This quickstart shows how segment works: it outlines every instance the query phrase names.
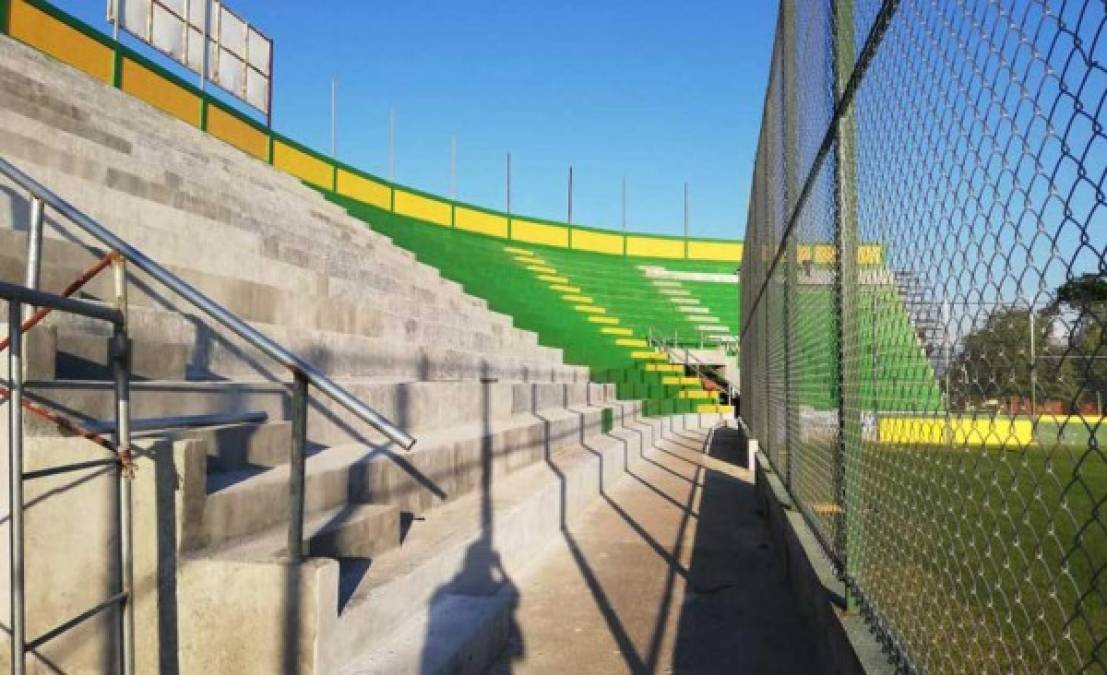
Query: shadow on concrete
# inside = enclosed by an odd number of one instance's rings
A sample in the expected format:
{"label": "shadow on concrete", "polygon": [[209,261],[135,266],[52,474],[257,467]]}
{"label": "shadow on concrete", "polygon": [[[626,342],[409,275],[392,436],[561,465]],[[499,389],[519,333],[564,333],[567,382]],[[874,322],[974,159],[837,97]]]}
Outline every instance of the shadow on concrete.
{"label": "shadow on concrete", "polygon": [[[793,600],[784,568],[780,566],[768,528],[758,516],[752,484],[717,470],[704,469],[700,501],[700,516],[694,537],[683,600],[677,620],[675,643],[669,668],[673,673],[822,673],[825,669],[816,659],[809,630]],[[747,462],[740,432],[733,427],[717,427],[702,450],[708,456],[744,468]]]}
{"label": "shadow on concrete", "polygon": [[[420,672],[456,671],[459,665],[442,663],[440,640],[458,628],[457,617],[442,609],[449,600],[470,598],[487,607],[486,611],[502,615],[502,620],[491,622],[495,625],[505,625],[508,637],[520,634],[515,618],[519,594],[518,589],[506,571],[495,545],[492,495],[494,454],[491,418],[492,412],[491,390],[492,378],[483,377],[481,392],[481,411],[482,433],[480,451],[479,515],[480,531],[479,538],[467,548],[461,568],[451,579],[439,587],[432,596],[428,607],[429,617],[420,664]],[[521,641],[511,640],[508,652],[501,657],[507,663],[523,657],[526,649]]]}

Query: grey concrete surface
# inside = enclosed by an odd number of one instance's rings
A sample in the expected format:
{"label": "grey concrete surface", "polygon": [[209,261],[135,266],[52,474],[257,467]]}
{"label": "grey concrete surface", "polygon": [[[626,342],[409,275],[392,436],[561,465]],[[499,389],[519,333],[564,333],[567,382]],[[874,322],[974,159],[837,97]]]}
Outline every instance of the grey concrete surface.
{"label": "grey concrete surface", "polygon": [[735,429],[681,431],[646,453],[643,463],[617,482],[567,526],[542,560],[514,581],[520,590],[512,643],[489,672],[598,674],[625,673],[827,673],[815,656],[814,638],[792,601],[784,569],[764,521],[758,516],[743,447],[735,448]]}

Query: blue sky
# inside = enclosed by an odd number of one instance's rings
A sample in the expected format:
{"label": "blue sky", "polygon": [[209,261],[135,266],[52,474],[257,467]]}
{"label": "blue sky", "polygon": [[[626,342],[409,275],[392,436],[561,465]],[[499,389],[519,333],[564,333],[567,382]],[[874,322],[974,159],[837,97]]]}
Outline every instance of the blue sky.
{"label": "blue sky", "polygon": [[[450,137],[458,138],[459,198],[489,207],[504,208],[504,153],[512,152],[512,208],[517,213],[560,220],[566,217],[567,166],[574,164],[574,223],[607,228],[620,227],[620,178],[627,177],[629,229],[674,234],[681,232],[683,182],[690,183],[692,235],[741,238],[776,17],[776,0],[689,0],[681,3],[638,0],[536,2],[532,0],[414,0],[409,2],[229,0],[227,4],[258,25],[276,41],[274,125],[278,130],[323,152],[330,149],[330,79],[338,78],[338,157],[344,161],[382,176],[388,176],[388,111],[395,108],[397,123],[396,180],[434,193],[449,194]],[[103,2],[84,0],[55,0],[56,4],[107,31]]]}

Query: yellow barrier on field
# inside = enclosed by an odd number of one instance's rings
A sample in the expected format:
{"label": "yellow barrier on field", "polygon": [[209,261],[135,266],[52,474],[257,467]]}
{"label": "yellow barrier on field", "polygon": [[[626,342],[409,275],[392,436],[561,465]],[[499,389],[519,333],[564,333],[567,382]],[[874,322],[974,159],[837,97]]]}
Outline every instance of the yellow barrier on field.
{"label": "yellow barrier on field", "polygon": [[951,444],[957,446],[1022,448],[1034,442],[1033,424],[1029,418],[949,418],[892,416],[879,418],[877,429],[878,442],[882,444],[903,445],[936,445]]}

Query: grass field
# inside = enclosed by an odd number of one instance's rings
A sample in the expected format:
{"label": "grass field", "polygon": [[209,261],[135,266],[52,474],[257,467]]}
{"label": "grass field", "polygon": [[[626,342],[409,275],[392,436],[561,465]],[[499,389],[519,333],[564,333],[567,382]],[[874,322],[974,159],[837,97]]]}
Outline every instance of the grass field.
{"label": "grass field", "polygon": [[1003,449],[964,445],[895,445],[865,442],[849,456],[846,511],[833,508],[835,491],[828,466],[834,456],[833,442],[807,443],[793,455],[793,493],[829,542],[844,528],[849,571],[924,672],[1107,672],[1107,455],[1107,424],[1093,418],[1087,426],[1075,417],[1066,424],[1043,420],[1037,427],[1036,441],[1021,447]]}

